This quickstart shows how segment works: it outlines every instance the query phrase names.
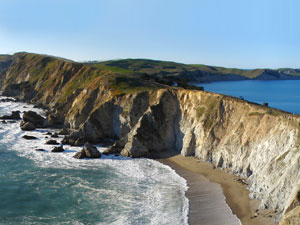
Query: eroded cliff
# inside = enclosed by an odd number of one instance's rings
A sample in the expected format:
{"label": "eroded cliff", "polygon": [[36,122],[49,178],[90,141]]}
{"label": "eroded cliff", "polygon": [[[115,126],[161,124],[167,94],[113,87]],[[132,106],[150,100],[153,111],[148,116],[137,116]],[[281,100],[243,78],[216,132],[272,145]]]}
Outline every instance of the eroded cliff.
{"label": "eroded cliff", "polygon": [[98,142],[115,139],[115,143],[107,151],[111,153],[119,152],[123,155],[133,157],[156,157],[159,152],[171,150],[175,150],[185,156],[192,155],[234,174],[247,178],[249,185],[251,197],[261,200],[260,208],[272,208],[277,211],[277,221],[281,220],[281,224],[298,224],[300,216],[300,191],[299,181],[300,175],[300,120],[299,116],[266,107],[227,96],[202,91],[190,90],[165,86],[156,82],[130,76],[123,77],[116,73],[64,60],[27,54],[20,54],[15,57],[2,80],[2,89],[6,95],[13,96],[36,103],[42,103],[50,108],[50,114],[69,127],[73,135],[82,137],[93,142]]}

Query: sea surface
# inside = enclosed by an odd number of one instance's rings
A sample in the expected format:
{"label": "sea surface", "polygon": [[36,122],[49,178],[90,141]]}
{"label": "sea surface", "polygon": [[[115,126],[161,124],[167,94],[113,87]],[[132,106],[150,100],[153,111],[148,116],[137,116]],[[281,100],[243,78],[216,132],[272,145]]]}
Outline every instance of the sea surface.
{"label": "sea surface", "polygon": [[278,80],[274,81],[268,80],[269,81],[253,80],[246,80],[244,81],[233,81],[219,82],[207,83],[195,84],[198,86],[203,86],[205,91],[209,91],[232,96],[237,97],[242,97],[246,100],[261,104],[267,102],[270,107],[276,108],[296,114],[300,114],[300,80]]}
{"label": "sea surface", "polygon": [[[148,159],[132,159],[118,156],[104,156],[100,159],[87,159],[79,160],[72,157],[81,147],[63,146],[67,150],[63,153],[51,153],[52,146],[48,146],[44,144],[50,138],[45,134],[50,130],[42,129],[31,132],[24,132],[19,127],[20,121],[11,124],[8,120],[6,124],[0,122],[0,224],[86,224],[128,224],[135,225],[146,224],[161,225],[165,224],[180,225],[187,224],[188,206],[188,200],[185,196],[187,185],[185,180],[174,172],[171,168],[156,161]],[[7,102],[0,102],[0,115],[8,114],[12,111],[17,110],[24,111],[33,110],[43,114],[42,110],[36,109],[31,105],[23,103]],[[20,137],[26,134],[36,136],[38,140],[26,140]],[[45,149],[45,152],[36,152],[37,148]],[[97,146],[100,151],[105,151],[103,147]],[[56,139],[61,140],[62,136]]]}

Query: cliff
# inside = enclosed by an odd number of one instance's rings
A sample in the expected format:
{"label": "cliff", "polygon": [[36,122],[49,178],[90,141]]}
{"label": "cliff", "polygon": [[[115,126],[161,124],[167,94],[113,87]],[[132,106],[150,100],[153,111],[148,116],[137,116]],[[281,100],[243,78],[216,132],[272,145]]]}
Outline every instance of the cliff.
{"label": "cliff", "polygon": [[188,90],[168,86],[138,74],[124,74],[103,68],[97,68],[90,65],[77,63],[52,57],[32,54],[19,53],[14,56],[12,62],[1,79],[1,87],[4,94],[20,98],[33,103],[39,103],[50,108],[50,114],[71,130],[73,136],[82,137],[93,142],[100,142],[108,140],[116,141],[107,151],[111,153],[119,152],[123,155],[133,157],[156,157],[159,152],[171,150],[175,150],[185,156],[192,155],[202,160],[247,179],[251,197],[261,200],[260,208],[271,208],[277,211],[277,220],[284,224],[299,224],[300,218],[300,188],[299,184],[300,172],[300,117],[295,115],[227,96],[195,90]]}

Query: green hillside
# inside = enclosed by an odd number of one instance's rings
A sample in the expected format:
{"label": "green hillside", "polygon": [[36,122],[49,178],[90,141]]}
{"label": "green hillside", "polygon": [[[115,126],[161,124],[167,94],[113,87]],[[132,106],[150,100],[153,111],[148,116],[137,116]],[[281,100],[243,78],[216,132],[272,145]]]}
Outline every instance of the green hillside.
{"label": "green hillside", "polygon": [[[153,77],[158,78],[178,78],[180,79],[185,78],[189,81],[189,78],[202,77],[216,76],[216,75],[220,76],[233,75],[243,77],[249,79],[253,79],[258,77],[264,73],[268,73],[274,76],[284,75],[299,76],[300,74],[300,70],[297,69],[283,68],[277,70],[267,69],[254,69],[248,70],[233,68],[228,68],[215,66],[211,66],[200,64],[185,64],[166,61],[162,61],[145,59],[124,59],[120,60],[113,60],[101,62],[93,62],[88,64],[94,67],[103,69],[108,70],[122,74],[146,74]],[[226,77],[221,78],[226,80]],[[203,81],[205,82],[205,78]]]}

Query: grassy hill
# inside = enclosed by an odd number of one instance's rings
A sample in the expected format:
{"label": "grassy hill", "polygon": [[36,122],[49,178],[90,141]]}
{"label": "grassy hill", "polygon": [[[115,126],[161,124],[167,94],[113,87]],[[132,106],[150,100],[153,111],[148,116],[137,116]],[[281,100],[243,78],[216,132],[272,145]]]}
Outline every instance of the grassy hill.
{"label": "grassy hill", "polygon": [[98,68],[109,70],[123,74],[145,74],[149,75],[153,77],[164,78],[174,78],[178,77],[181,78],[183,77],[188,78],[188,75],[199,76],[199,77],[217,75],[222,76],[231,75],[235,75],[247,78],[248,79],[253,79],[258,77],[264,73],[270,71],[273,73],[282,73],[288,75],[296,76],[300,76],[300,69],[281,68],[277,70],[267,69],[258,69],[246,70],[234,68],[229,68],[214,66],[209,66],[201,64],[185,64],[166,61],[162,61],[145,59],[124,59],[122,60],[113,60],[101,62],[93,62],[89,64],[92,66]]}
{"label": "grassy hill", "polygon": [[[28,53],[17,53],[12,56],[8,55],[0,55],[0,80],[4,79],[6,71],[11,75],[3,83],[3,88],[15,83],[24,85],[19,87],[14,87],[25,93],[25,90],[34,90],[33,96],[52,96],[58,99],[59,102],[65,102],[78,90],[101,83],[101,85],[107,87],[116,94],[120,94],[131,93],[162,88],[168,88],[171,86],[176,86],[188,89],[201,89],[189,84],[189,82],[207,82],[225,80],[262,79],[291,79],[300,78],[300,69],[295,69],[283,68],[278,70],[262,69],[247,70],[201,65],[191,65],[173,62],[143,59],[135,59],[113,60],[101,62],[94,62],[80,63],[57,57],[47,55]],[[59,89],[60,96],[57,95]],[[46,94],[46,92],[51,92],[51,94]]]}

